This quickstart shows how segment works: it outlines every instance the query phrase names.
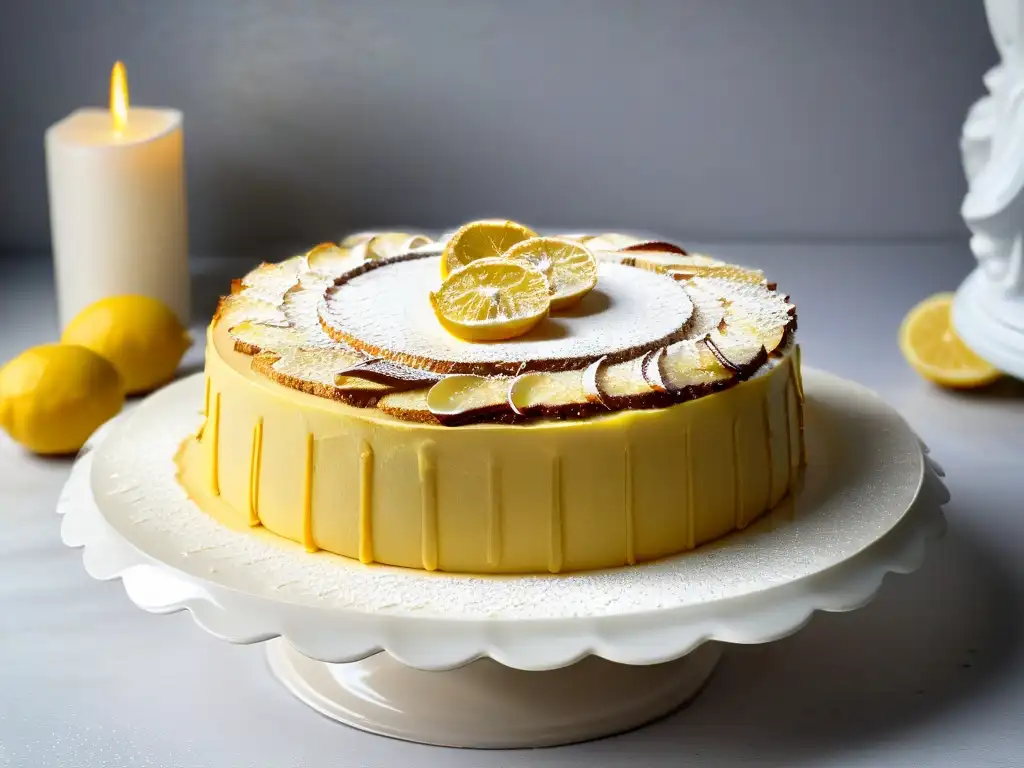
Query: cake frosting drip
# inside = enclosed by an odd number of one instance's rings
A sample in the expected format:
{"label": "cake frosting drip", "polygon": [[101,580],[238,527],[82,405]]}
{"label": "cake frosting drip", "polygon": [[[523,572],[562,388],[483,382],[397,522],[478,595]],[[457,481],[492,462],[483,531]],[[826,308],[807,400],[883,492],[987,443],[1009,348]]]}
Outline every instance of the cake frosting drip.
{"label": "cake frosting drip", "polygon": [[361,233],[276,264],[262,264],[233,285],[233,293],[221,300],[213,325],[228,331],[237,351],[252,357],[252,370],[282,385],[317,396],[373,408],[408,421],[453,425],[477,422],[515,423],[541,418],[580,418],[611,410],[657,408],[711,394],[756,375],[788,346],[796,323],[795,308],[761,273],[688,252],[678,245],[612,234],[566,236],[584,243],[599,259],[598,285],[578,305],[547,320],[525,336],[502,342],[467,342],[450,335],[436,320],[427,296],[439,283],[439,254],[445,241],[404,233]]}

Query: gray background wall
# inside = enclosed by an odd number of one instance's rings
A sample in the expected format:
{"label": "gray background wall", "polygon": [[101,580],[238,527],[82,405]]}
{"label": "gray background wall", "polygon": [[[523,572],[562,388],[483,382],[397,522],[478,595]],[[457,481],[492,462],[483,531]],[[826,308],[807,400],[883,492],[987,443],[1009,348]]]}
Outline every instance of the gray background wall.
{"label": "gray background wall", "polygon": [[981,74],[996,61],[980,0],[377,0],[5,0],[0,9],[0,169],[0,250],[48,247],[48,230],[42,140],[44,128],[81,104],[105,104],[109,67],[120,56],[128,65],[134,104],[177,106],[185,112],[193,250],[199,253],[267,248],[272,242],[314,242],[356,227],[395,223],[441,226],[483,215],[510,216],[533,224],[645,228],[698,239],[921,238],[964,236],[957,209],[964,189],[956,140],[965,110],[982,92]]}

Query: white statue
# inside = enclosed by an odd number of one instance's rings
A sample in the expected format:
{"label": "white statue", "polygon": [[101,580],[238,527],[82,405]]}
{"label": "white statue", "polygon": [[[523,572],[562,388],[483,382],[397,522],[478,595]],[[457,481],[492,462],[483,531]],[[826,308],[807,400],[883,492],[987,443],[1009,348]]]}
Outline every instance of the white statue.
{"label": "white statue", "polygon": [[989,282],[1005,299],[1024,297],[1024,0],[984,0],[990,28],[1002,62],[984,75],[984,83],[990,93],[971,107],[964,125],[961,146],[968,189],[960,211],[972,235],[970,246]]}

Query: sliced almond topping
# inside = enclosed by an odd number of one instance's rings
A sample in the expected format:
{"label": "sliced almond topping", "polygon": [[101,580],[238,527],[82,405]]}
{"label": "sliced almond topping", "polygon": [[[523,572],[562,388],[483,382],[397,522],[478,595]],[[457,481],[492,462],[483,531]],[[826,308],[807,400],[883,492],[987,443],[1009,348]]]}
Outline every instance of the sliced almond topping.
{"label": "sliced almond topping", "polygon": [[437,424],[441,421],[430,411],[427,405],[428,388],[389,392],[381,397],[375,406],[380,410],[399,419],[420,423]]}
{"label": "sliced almond topping", "polygon": [[747,334],[761,343],[769,353],[777,349],[784,339],[787,329],[791,328],[795,319],[793,315],[794,307],[780,294],[767,290],[763,285],[713,278],[696,277],[690,282],[695,288],[719,300],[724,308],[724,326],[716,329],[728,337],[738,331]]}
{"label": "sliced almond topping", "polygon": [[357,251],[361,246],[364,253],[364,258],[371,260],[389,258],[404,254],[431,243],[431,239],[425,235],[400,232],[389,232],[376,235],[363,243],[357,244]]}
{"label": "sliced almond topping", "polygon": [[494,378],[465,374],[448,376],[432,386],[427,394],[426,401],[429,411],[444,423],[491,415],[509,410],[508,397],[509,379],[505,377]]}
{"label": "sliced almond topping", "polygon": [[234,339],[236,351],[251,355],[263,351],[281,352],[287,349],[299,347],[315,348],[319,347],[338,346],[325,335],[321,339],[315,332],[311,333],[304,329],[286,325],[259,323],[246,320],[229,328],[229,335]]}
{"label": "sliced almond topping", "polygon": [[765,276],[762,271],[727,264],[705,265],[675,265],[667,271],[673,278],[681,281],[690,280],[695,277],[713,278],[745,283],[751,283],[763,286],[767,283]]}
{"label": "sliced almond topping", "polygon": [[687,251],[679,245],[665,241],[647,240],[628,245],[620,249],[622,252],[649,252],[672,253],[684,256],[688,255]]}
{"label": "sliced almond topping", "polygon": [[685,332],[687,339],[700,339],[719,328],[725,316],[725,308],[720,298],[700,288],[691,282],[681,284],[693,304],[694,310]]}
{"label": "sliced almond topping", "polygon": [[394,390],[424,387],[440,381],[443,377],[438,374],[411,368],[393,362],[375,358],[360,361],[337,372],[335,382],[341,385],[349,379],[359,379],[380,384]]}
{"label": "sliced almond topping", "polygon": [[583,383],[583,377],[581,371],[566,371],[554,373],[539,372],[524,374],[514,379],[508,389],[508,399],[510,407],[518,415],[529,415],[533,413],[554,414],[569,409],[574,406],[578,408],[587,405],[589,401]]}
{"label": "sliced almond topping", "polygon": [[661,363],[666,354],[666,348],[663,348],[651,351],[641,359],[641,372],[644,380],[651,389],[656,392],[664,392],[668,391],[668,387],[663,378],[661,370]]}
{"label": "sliced almond topping", "polygon": [[598,375],[600,370],[607,360],[607,356],[603,356],[589,365],[583,372],[582,383],[586,398],[589,402],[609,408],[608,404],[604,400],[600,389],[598,385]]}
{"label": "sliced almond topping", "polygon": [[669,346],[661,363],[661,370],[664,381],[670,391],[678,393],[691,388],[698,389],[728,381],[735,378],[735,372],[724,366],[703,339],[695,340],[690,339]]}
{"label": "sliced almond topping", "polygon": [[229,328],[243,321],[249,321],[269,324],[282,325],[287,323],[287,319],[282,309],[279,305],[251,293],[245,291],[222,297],[214,317],[214,323],[222,323]]}
{"label": "sliced almond topping", "polygon": [[317,318],[317,307],[325,289],[331,282],[325,279],[311,280],[312,275],[307,273],[285,293],[282,306],[282,310],[289,324],[301,334],[302,339],[300,343],[303,346],[318,347],[337,346],[343,349],[347,349],[346,345],[339,344],[330,338],[323,329]]}
{"label": "sliced almond topping", "polygon": [[246,292],[256,298],[261,298],[272,303],[280,303],[285,292],[295,283],[297,275],[305,263],[304,256],[294,257],[278,264],[263,263],[242,278],[242,285]]}
{"label": "sliced almond topping", "polygon": [[[703,255],[682,253],[670,244],[646,242],[609,252],[596,252],[601,260],[615,262],[649,271],[672,274],[677,271],[684,273],[700,268],[707,268],[724,265],[724,263]],[[656,250],[663,245],[668,246],[672,250]]]}
{"label": "sliced almond topping", "polygon": [[376,236],[385,233],[374,231],[362,231],[360,232],[352,233],[344,237],[340,242],[341,248],[351,248],[362,243],[364,243]]}
{"label": "sliced almond topping", "polygon": [[319,396],[343,401],[362,406],[371,405],[388,390],[380,385],[363,381],[355,381],[347,386],[338,386],[335,382],[335,371],[351,365],[356,358],[356,353],[339,349],[309,349],[296,347],[276,352],[264,352],[255,356],[252,365],[254,370],[285,386]]}
{"label": "sliced almond topping", "polygon": [[725,335],[719,332],[715,332],[705,337],[705,342],[722,365],[736,373],[740,378],[745,378],[764,363],[767,359],[767,353],[761,340],[747,332]]}
{"label": "sliced almond topping", "polygon": [[644,355],[627,361],[601,367],[596,373],[596,383],[602,399],[606,402],[615,406],[628,407],[640,398],[651,394],[653,390],[644,377],[643,368]]}
{"label": "sliced almond topping", "polygon": [[328,276],[337,276],[358,265],[362,260],[353,254],[351,248],[341,246],[331,243],[324,243],[313,248],[306,254],[306,258],[309,270],[317,274]]}
{"label": "sliced almond topping", "polygon": [[584,238],[584,244],[593,250],[606,251],[616,251],[642,241],[644,239],[633,235],[618,233],[602,233]]}

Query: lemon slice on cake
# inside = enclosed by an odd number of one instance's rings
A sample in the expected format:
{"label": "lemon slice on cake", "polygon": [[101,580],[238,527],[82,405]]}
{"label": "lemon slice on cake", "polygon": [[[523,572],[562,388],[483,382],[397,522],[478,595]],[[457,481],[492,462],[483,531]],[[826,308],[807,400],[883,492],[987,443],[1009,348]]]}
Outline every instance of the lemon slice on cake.
{"label": "lemon slice on cake", "polygon": [[440,323],[453,335],[469,341],[498,341],[523,335],[537,325],[549,312],[550,304],[548,281],[541,271],[524,262],[507,260],[500,258],[485,258],[477,260],[449,275],[438,291],[430,294],[431,303]]}
{"label": "lemon slice on cake", "polygon": [[932,296],[918,304],[906,316],[899,331],[899,345],[908,362],[923,377],[937,384],[947,387],[964,389],[985,386],[1000,378],[1000,372],[969,349],[954,331],[951,318],[953,293],[941,293]]}
{"label": "lemon slice on cake", "polygon": [[556,311],[574,305],[584,297],[597,283],[597,261],[592,252],[582,244],[562,238],[550,237],[536,237],[519,242],[504,253],[503,258],[524,261],[541,271],[548,278],[551,294],[551,310]]}
{"label": "lemon slice on cake", "polygon": [[479,259],[499,257],[518,242],[536,237],[536,233],[521,224],[508,220],[483,220],[468,223],[457,230],[446,243],[441,258],[441,274],[443,279],[453,272]]}

